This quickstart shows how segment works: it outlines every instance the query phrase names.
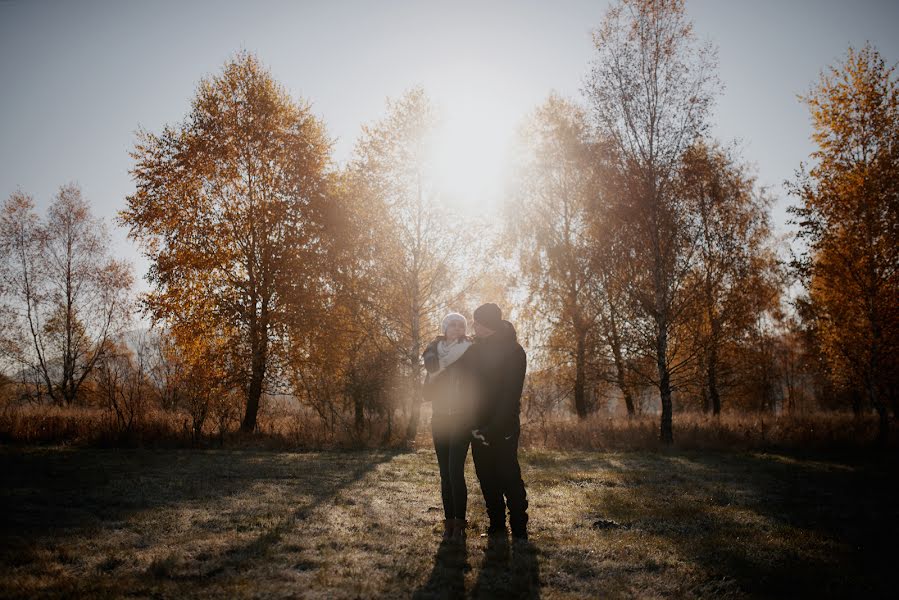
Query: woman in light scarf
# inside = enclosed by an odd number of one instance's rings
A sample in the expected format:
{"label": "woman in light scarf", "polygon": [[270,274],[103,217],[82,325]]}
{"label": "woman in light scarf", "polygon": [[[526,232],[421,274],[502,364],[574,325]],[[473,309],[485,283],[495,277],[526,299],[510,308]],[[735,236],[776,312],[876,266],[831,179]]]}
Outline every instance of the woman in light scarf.
{"label": "woman in light scarf", "polygon": [[449,313],[441,323],[442,334],[429,344],[422,356],[428,373],[425,383],[425,401],[432,401],[432,433],[441,479],[441,493],[445,516],[444,525],[444,539],[464,537],[466,524],[467,490],[464,473],[464,466],[471,438],[472,408],[472,396],[465,373],[460,369],[454,369],[453,365],[473,343],[466,335],[467,322],[463,314]]}

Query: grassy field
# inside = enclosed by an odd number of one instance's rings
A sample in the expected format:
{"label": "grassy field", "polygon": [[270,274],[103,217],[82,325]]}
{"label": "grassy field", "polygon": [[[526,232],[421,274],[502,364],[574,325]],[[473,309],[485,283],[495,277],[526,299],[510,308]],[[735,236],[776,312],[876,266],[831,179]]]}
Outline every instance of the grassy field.
{"label": "grassy field", "polygon": [[322,598],[391,597],[652,597],[889,596],[893,590],[899,504],[894,485],[899,463],[893,456],[809,459],[770,454],[523,452],[522,463],[532,511],[530,544],[489,543],[477,534],[485,525],[483,505],[469,459],[470,534],[465,545],[440,544],[438,476],[432,450],[305,453],[223,450],[102,450],[0,447],[2,534],[0,597],[124,596],[149,597],[299,597]]}

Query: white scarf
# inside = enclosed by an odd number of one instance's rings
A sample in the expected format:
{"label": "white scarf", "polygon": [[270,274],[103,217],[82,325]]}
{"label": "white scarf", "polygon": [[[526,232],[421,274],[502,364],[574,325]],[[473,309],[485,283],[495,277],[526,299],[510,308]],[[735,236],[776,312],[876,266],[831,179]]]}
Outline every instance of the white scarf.
{"label": "white scarf", "polygon": [[439,369],[431,376],[435,376],[461,357],[472,343],[469,341],[461,338],[455,341],[451,342],[444,340],[438,341],[437,350],[439,365]]}

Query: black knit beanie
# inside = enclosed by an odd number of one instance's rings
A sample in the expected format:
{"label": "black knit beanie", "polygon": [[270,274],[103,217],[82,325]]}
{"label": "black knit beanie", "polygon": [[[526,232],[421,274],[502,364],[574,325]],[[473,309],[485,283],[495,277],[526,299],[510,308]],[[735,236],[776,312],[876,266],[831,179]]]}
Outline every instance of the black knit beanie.
{"label": "black knit beanie", "polygon": [[473,314],[474,320],[485,327],[494,331],[499,331],[502,327],[502,316],[501,309],[494,303],[486,303],[477,308]]}

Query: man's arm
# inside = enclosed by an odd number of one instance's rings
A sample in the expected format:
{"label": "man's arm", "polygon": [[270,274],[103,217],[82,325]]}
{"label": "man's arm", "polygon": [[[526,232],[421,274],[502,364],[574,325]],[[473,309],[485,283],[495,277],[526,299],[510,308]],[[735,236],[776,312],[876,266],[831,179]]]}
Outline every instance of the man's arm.
{"label": "man's arm", "polygon": [[499,396],[496,399],[497,404],[486,426],[480,428],[481,433],[488,439],[494,438],[498,435],[502,435],[511,428],[511,424],[517,419],[520,408],[520,402],[526,371],[526,355],[523,349],[519,346],[514,351],[506,366]]}

